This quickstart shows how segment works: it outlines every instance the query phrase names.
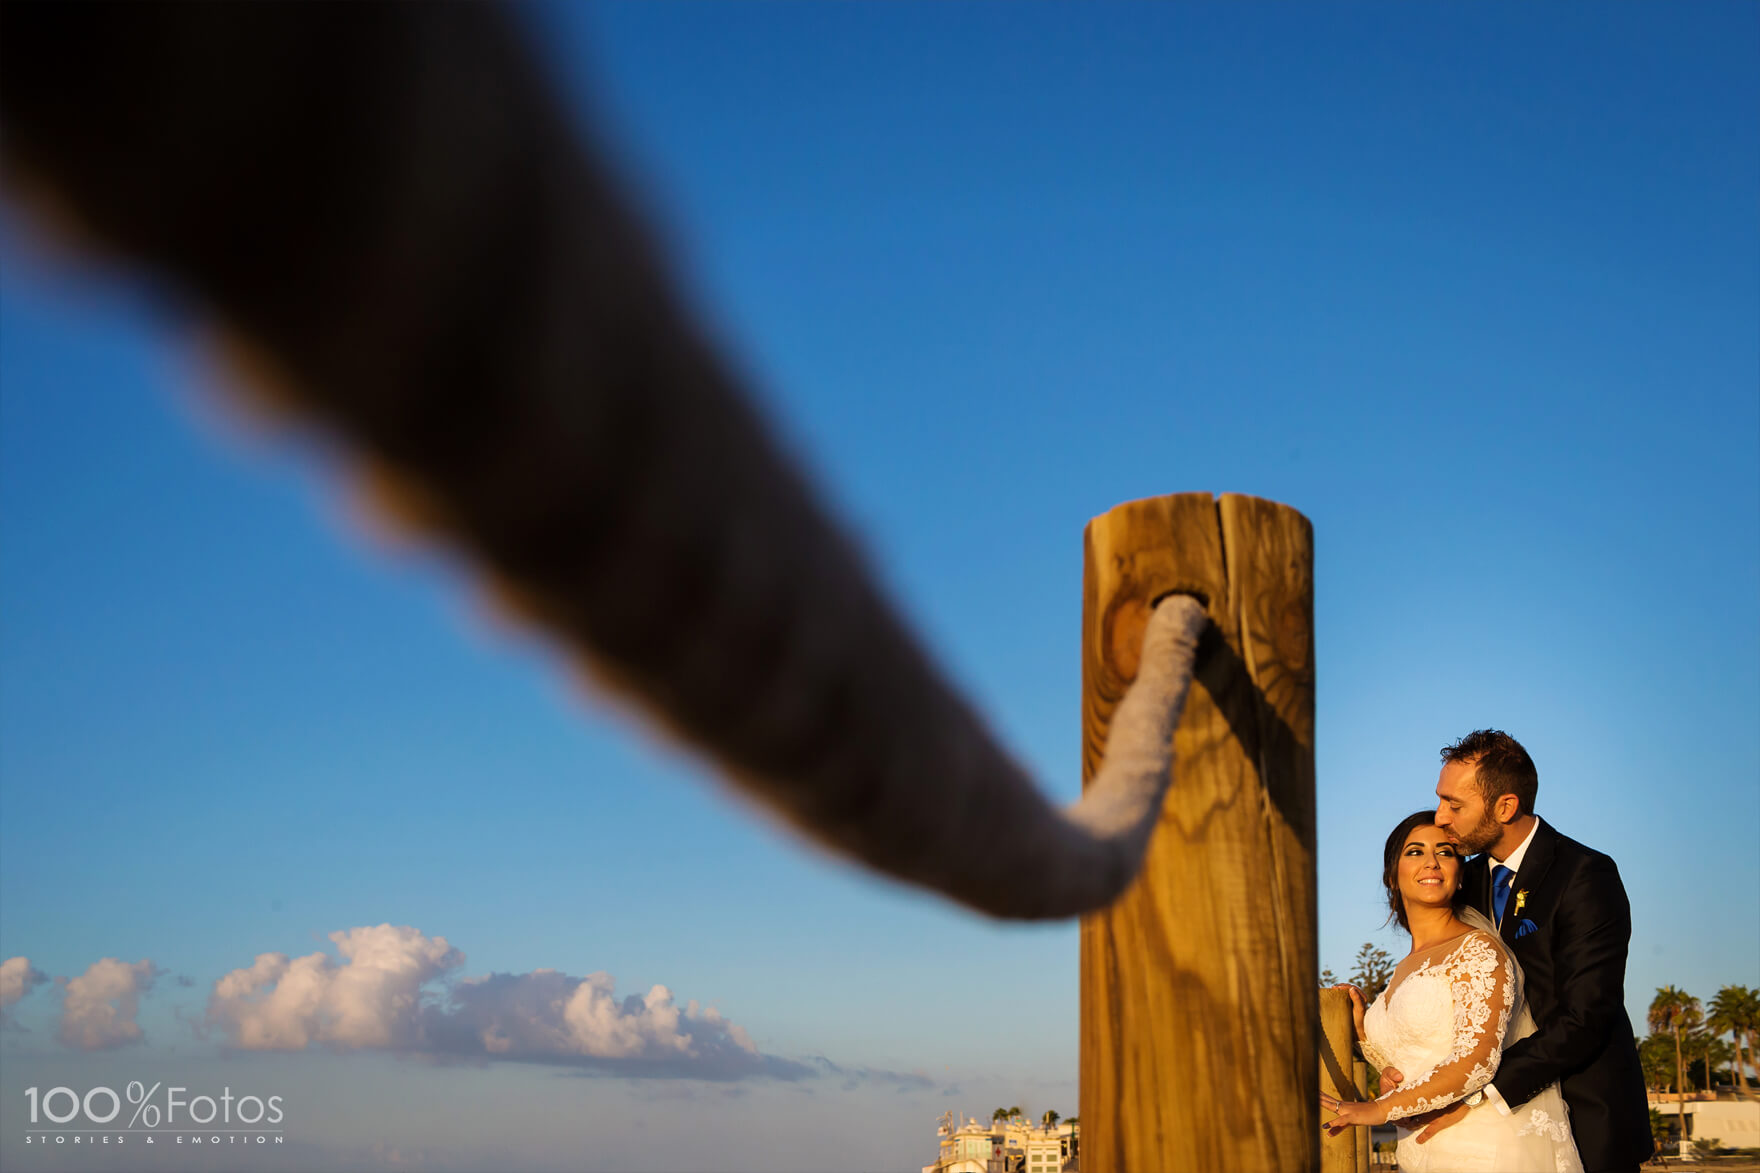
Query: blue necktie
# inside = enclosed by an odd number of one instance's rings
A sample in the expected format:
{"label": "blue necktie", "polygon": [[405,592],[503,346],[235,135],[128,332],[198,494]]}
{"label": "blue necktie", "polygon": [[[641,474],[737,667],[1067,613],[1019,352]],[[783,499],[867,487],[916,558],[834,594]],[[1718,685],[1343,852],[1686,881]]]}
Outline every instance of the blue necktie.
{"label": "blue necktie", "polygon": [[1493,894],[1494,920],[1500,925],[1510,894],[1514,871],[1506,866],[1499,864],[1493,867]]}

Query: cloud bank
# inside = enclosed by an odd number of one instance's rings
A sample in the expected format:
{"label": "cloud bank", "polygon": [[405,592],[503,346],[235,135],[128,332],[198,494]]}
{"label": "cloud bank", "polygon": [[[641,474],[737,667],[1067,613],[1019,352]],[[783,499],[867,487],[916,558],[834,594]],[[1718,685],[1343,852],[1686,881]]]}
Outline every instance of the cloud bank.
{"label": "cloud bank", "polygon": [[57,1036],[65,1045],[84,1050],[108,1049],[140,1042],[144,1034],[135,1020],[140,995],[150,989],[159,972],[154,963],[146,959],[130,964],[111,958],[104,958],[92,964],[83,975],[65,981],[62,1014]]}
{"label": "cloud bank", "polygon": [[330,933],[342,960],[320,952],[293,959],[281,953],[259,954],[252,966],[230,972],[215,983],[207,1010],[208,1022],[221,1028],[232,1045],[243,1050],[300,1050],[315,1042],[339,1049],[411,1050],[419,1040],[418,1019],[424,985],[465,960],[443,937],[427,938],[413,928],[386,925]]}
{"label": "cloud bank", "polygon": [[[882,1084],[891,1086],[901,1093],[935,1090],[935,1081],[922,1071],[904,1073],[866,1067],[848,1067],[840,1065],[823,1056],[812,1056],[809,1060],[820,1076],[841,1080],[844,1091],[853,1090],[862,1085]],[[940,1089],[941,1095],[957,1094],[958,1089],[948,1086]]]}
{"label": "cloud bank", "polygon": [[[934,1083],[924,1074],[841,1066],[820,1055],[792,1060],[762,1052],[744,1028],[694,1000],[681,1004],[665,984],[619,999],[610,973],[574,976],[552,969],[461,977],[465,955],[446,940],[407,926],[380,924],[330,933],[333,949],[297,957],[267,952],[213,982],[200,1032],[221,1034],[227,1046],[242,1051],[382,1052],[444,1062],[522,1062],[573,1068],[581,1073],[648,1079],[837,1081],[847,1089],[863,1084],[889,1085],[904,1093],[930,1089]],[[131,964],[104,957],[79,977],[51,979],[64,990],[57,1036],[67,1047],[95,1051],[140,1043],[145,1035],[136,1021],[139,1000],[166,972],[147,959]],[[50,978],[21,956],[0,963],[0,1014]]]}
{"label": "cloud bank", "polygon": [[49,981],[48,975],[34,968],[24,955],[0,961],[0,1026],[9,1025],[6,1009],[27,995],[37,986]]}
{"label": "cloud bank", "polygon": [[217,980],[209,999],[206,1022],[240,1050],[302,1050],[314,1044],[338,1051],[377,1050],[446,1060],[535,1062],[595,1069],[616,1075],[732,1080],[756,1076],[792,1080],[823,1075],[816,1067],[760,1053],[745,1030],[693,1000],[681,1007],[664,984],[619,1000],[609,973],[573,977],[552,969],[468,978],[449,977],[466,959],[442,937],[428,937],[412,927],[385,924],[330,933],[339,957],[320,952],[296,958],[271,952]]}

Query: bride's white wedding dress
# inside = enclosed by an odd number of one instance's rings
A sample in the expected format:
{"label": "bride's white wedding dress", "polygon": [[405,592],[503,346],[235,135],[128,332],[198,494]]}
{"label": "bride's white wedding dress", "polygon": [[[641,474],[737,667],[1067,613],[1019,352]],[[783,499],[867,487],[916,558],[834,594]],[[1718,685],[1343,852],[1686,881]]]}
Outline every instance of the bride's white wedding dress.
{"label": "bride's white wedding dress", "polygon": [[[1481,913],[1471,915],[1476,930],[1402,962],[1391,983],[1365,1012],[1363,1054],[1376,1068],[1395,1066],[1406,1079],[1400,1088],[1382,1097],[1392,1122],[1447,1106],[1492,1082],[1503,1047],[1534,1032],[1533,1021],[1521,999],[1520,969]],[[1566,1107],[1555,1083],[1505,1116],[1489,1101],[1479,1103],[1461,1120],[1418,1145],[1415,1130],[1400,1125],[1397,1155],[1402,1173],[1582,1173],[1583,1167],[1570,1132]]]}

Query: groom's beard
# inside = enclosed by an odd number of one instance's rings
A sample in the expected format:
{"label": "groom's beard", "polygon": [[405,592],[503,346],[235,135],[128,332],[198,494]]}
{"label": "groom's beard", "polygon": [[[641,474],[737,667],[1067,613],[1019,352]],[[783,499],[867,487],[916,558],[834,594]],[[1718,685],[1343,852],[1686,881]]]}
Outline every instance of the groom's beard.
{"label": "groom's beard", "polygon": [[1488,815],[1470,828],[1462,828],[1458,825],[1449,828],[1449,832],[1465,853],[1472,854],[1479,854],[1489,849],[1500,837],[1502,828]]}

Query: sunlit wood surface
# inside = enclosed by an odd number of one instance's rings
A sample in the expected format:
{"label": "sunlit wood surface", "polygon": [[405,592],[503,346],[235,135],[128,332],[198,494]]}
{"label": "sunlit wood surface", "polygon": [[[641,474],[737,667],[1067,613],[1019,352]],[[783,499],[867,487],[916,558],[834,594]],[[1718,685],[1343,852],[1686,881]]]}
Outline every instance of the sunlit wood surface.
{"label": "sunlit wood surface", "polygon": [[[1346,991],[1328,988],[1319,990],[1319,1075],[1321,1092],[1347,1101],[1364,1099],[1362,1063],[1355,1058],[1356,1033],[1350,997]],[[1321,1140],[1320,1173],[1367,1173],[1371,1148],[1369,1129],[1356,1126],[1335,1136],[1323,1135]],[[1331,1115],[1322,1111],[1322,1120]]]}
{"label": "sunlit wood surface", "polygon": [[1319,1168],[1313,745],[1312,530],[1305,517],[1285,506],[1245,496],[1196,493],[1133,501],[1093,520],[1087,529],[1083,613],[1083,776],[1096,773],[1112,711],[1135,674],[1142,631],[1153,600],[1175,589],[1201,594],[1218,632],[1201,651],[1196,683],[1175,736],[1174,780],[1140,880],[1110,910],[1084,918],[1081,931],[1081,1157],[1084,1173],[1309,1173]]}

